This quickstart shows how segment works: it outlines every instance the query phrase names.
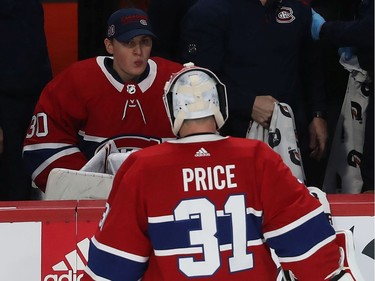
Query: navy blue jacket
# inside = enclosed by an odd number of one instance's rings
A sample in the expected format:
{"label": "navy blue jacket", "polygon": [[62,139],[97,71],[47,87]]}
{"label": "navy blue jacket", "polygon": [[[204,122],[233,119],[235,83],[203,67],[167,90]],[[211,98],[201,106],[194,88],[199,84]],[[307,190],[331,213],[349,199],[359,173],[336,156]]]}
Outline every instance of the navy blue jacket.
{"label": "navy blue jacket", "polygon": [[359,8],[358,16],[358,20],[348,21],[328,21],[323,25],[319,35],[321,40],[325,40],[333,43],[338,47],[354,47],[360,64],[362,68],[368,71],[373,75],[374,67],[374,0],[363,0]]}
{"label": "navy blue jacket", "polygon": [[197,0],[149,0],[149,4],[147,12],[149,16],[150,22],[154,32],[156,34],[157,38],[154,43],[152,50],[152,56],[159,56],[176,61],[180,61],[180,57],[178,56],[180,39],[180,21],[188,10]]}
{"label": "navy blue jacket", "polygon": [[317,67],[316,51],[310,34],[311,16],[310,6],[302,1],[294,0],[273,1],[266,7],[262,6],[259,0],[203,0],[197,2],[188,12],[182,24],[182,31],[183,45],[182,56],[185,61],[192,61],[197,65],[209,68],[216,73],[227,86],[229,109],[229,118],[226,125],[232,128],[226,134],[244,137],[251,117],[251,110],[256,96],[265,95],[270,95],[282,102],[288,103],[294,110],[301,105],[300,99],[306,99],[310,111],[326,110],[324,87],[321,69]]}

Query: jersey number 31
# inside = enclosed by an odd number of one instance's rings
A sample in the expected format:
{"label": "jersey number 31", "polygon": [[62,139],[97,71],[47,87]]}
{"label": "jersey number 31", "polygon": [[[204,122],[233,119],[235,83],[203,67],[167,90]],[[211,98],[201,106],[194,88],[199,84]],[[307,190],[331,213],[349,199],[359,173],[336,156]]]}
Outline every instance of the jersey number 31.
{"label": "jersey number 31", "polygon": [[[190,277],[203,276],[208,276],[213,275],[220,266],[220,246],[216,236],[217,230],[215,205],[205,198],[183,200],[176,208],[174,212],[176,221],[191,219],[191,216],[199,215],[201,222],[201,230],[194,230],[189,232],[190,242],[191,245],[203,245],[204,260],[199,261],[195,261],[193,257],[185,257],[179,259],[179,264],[180,270]],[[249,269],[253,267],[253,255],[247,253],[246,226],[246,211],[244,195],[233,195],[229,197],[224,206],[224,215],[230,215],[233,230],[232,237],[233,237],[232,246],[233,255],[229,259],[229,268],[231,272],[239,271]]]}

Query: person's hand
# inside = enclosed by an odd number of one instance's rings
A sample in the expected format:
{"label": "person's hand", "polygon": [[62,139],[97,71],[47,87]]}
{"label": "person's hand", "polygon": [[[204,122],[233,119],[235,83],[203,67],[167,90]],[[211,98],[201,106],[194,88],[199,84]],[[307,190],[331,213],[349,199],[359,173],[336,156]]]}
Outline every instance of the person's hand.
{"label": "person's hand", "polygon": [[2,154],[4,150],[4,140],[3,131],[1,127],[0,128],[0,154]]}
{"label": "person's hand", "polygon": [[313,39],[315,40],[319,40],[320,36],[319,35],[322,25],[325,23],[325,19],[313,9],[311,9],[312,13],[311,33]]}
{"label": "person's hand", "polygon": [[351,59],[353,54],[352,49],[351,47],[342,47],[338,49],[338,52],[341,58],[342,53],[346,54],[344,56],[344,58],[347,62],[348,61]]}
{"label": "person's hand", "polygon": [[324,157],[326,153],[328,137],[328,133],[327,122],[322,118],[320,118],[314,117],[309,126],[309,141],[310,157],[314,159],[319,160]]}
{"label": "person's hand", "polygon": [[279,102],[276,99],[271,96],[257,96],[255,99],[252,110],[251,118],[258,123],[263,127],[265,128],[269,128],[270,123],[274,107],[275,102]]}

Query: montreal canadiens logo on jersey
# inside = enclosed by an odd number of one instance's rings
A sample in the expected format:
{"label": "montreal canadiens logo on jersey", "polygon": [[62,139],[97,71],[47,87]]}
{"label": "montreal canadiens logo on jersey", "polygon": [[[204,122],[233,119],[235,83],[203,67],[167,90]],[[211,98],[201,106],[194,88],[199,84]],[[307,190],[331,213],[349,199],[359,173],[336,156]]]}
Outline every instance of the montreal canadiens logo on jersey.
{"label": "montreal canadiens logo on jersey", "polygon": [[281,7],[279,10],[278,14],[277,12],[276,21],[279,23],[289,23],[293,22],[295,18],[293,14],[293,10],[291,8],[287,7]]}

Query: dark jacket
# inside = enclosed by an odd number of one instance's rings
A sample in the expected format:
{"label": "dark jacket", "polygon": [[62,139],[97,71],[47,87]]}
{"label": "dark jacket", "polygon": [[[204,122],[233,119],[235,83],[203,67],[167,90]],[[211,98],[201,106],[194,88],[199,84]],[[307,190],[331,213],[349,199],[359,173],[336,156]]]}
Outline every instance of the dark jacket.
{"label": "dark jacket", "polygon": [[2,0],[0,8],[0,33],[2,37],[0,48],[1,57],[0,64],[0,95],[18,95],[22,96],[35,95],[39,95],[44,85],[51,79],[52,75],[50,61],[48,55],[46,39],[44,31],[44,17],[43,8],[39,0]]}
{"label": "dark jacket", "polygon": [[359,8],[357,20],[349,21],[328,21],[323,24],[321,31],[319,35],[321,40],[329,41],[339,47],[354,47],[354,51],[358,58],[360,64],[363,69],[369,71],[373,76],[374,66],[374,0],[363,0]]}
{"label": "dark jacket", "polygon": [[314,56],[319,53],[313,50],[314,44],[310,36],[311,13],[310,7],[302,1],[291,0],[273,1],[266,7],[262,6],[259,0],[204,0],[196,3],[188,12],[182,25],[183,50],[182,55],[185,61],[193,61],[198,65],[212,69],[227,86],[229,109],[229,118],[226,126],[232,127],[228,134],[244,137],[250,120],[251,112],[255,97],[261,95],[271,95],[280,101],[287,103],[295,110],[301,105],[299,99],[307,99],[310,111],[325,110],[325,99],[323,79],[321,71],[315,63],[319,60]]}

